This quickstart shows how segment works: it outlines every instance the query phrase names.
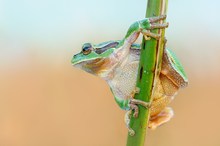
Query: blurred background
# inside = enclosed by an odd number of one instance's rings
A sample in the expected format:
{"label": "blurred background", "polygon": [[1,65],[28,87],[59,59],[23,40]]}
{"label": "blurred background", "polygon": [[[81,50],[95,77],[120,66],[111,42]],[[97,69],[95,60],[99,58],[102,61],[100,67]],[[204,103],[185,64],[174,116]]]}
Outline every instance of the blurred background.
{"label": "blurred background", "polygon": [[[99,78],[72,67],[70,62],[72,55],[80,51],[83,43],[87,42],[98,43],[110,40],[117,40],[123,38],[130,24],[139,19],[144,18],[146,9],[146,0],[135,1],[131,0],[113,0],[109,1],[97,0],[72,0],[0,0],[0,126],[0,146],[122,146],[126,145],[127,131],[124,122],[124,116],[125,112],[119,109],[115,102],[107,84]],[[170,25],[166,32],[168,42],[167,46],[173,49],[184,66],[190,82],[189,86],[180,92],[171,105],[175,112],[175,116],[170,122],[154,131],[149,130],[146,139],[146,146],[220,146],[220,118],[219,114],[220,108],[220,64],[220,12],[219,7],[220,1],[194,0],[177,1],[169,0],[168,19]]]}

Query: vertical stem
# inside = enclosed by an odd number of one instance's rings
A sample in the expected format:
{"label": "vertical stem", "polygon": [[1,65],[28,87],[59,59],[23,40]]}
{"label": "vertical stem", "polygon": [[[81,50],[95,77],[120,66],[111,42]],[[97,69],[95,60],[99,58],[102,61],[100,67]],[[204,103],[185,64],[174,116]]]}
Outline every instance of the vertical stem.
{"label": "vertical stem", "polygon": [[[139,89],[140,87],[140,93],[135,95],[134,99],[138,99],[146,102],[150,102],[152,99],[151,97],[154,85],[156,84],[154,79],[158,77],[160,72],[163,51],[165,30],[164,29],[162,30],[156,29],[151,32],[161,34],[161,38],[158,40],[152,39],[147,41],[143,38],[141,52],[138,75],[136,84]],[[135,135],[133,136],[128,135],[127,142],[127,146],[144,146],[145,139],[147,127],[150,115],[149,113],[149,109],[147,109],[141,106],[139,106],[139,117],[137,118],[131,117],[130,126],[135,132]],[[167,6],[168,0],[148,0],[146,15],[146,17],[149,17],[162,15],[166,15],[167,10]]]}

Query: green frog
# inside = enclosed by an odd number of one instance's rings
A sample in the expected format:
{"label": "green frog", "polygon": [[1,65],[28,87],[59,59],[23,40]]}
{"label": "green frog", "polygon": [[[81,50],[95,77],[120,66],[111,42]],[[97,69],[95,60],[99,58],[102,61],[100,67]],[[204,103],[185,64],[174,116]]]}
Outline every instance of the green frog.
{"label": "green frog", "polygon": [[[72,64],[77,67],[89,73],[93,74],[102,78],[108,83],[116,101],[120,108],[124,109],[129,111],[134,110],[134,117],[138,117],[138,105],[140,105],[150,109],[150,117],[148,126],[150,129],[154,129],[162,124],[168,122],[172,118],[173,114],[173,110],[167,106],[173,99],[179,89],[187,86],[188,80],[183,68],[175,54],[169,49],[165,47],[163,55],[161,71],[153,94],[152,95],[153,99],[151,103],[147,103],[139,100],[134,99],[134,94],[138,94],[138,88],[136,88],[136,82],[140,57],[140,45],[135,43],[135,42],[141,33],[147,39],[159,39],[161,35],[150,32],[154,29],[163,29],[168,27],[168,23],[158,23],[163,20],[167,17],[163,14],[162,16],[147,18],[134,22],[129,28],[125,37],[121,40],[104,42],[96,45],[95,44],[87,43],[84,44],[81,52],[73,56],[72,60]],[[134,135],[134,131],[129,127],[131,112],[126,113],[126,123],[128,128],[131,135]]]}

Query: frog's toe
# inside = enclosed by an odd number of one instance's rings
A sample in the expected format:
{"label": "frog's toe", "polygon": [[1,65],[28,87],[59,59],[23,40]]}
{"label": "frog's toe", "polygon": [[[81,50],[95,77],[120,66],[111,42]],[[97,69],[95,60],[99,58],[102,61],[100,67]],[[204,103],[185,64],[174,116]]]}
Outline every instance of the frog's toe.
{"label": "frog's toe", "polygon": [[159,34],[153,33],[148,30],[143,30],[141,31],[144,36],[146,40],[150,40],[151,38],[151,37],[156,39],[156,40],[160,39],[161,35]]}
{"label": "frog's toe", "polygon": [[143,100],[134,99],[130,99],[130,104],[133,105],[140,105],[146,108],[150,108],[151,104],[149,102],[141,101]]}
{"label": "frog's toe", "polygon": [[139,94],[140,90],[140,88],[139,87],[135,87],[135,89],[130,93],[129,97],[133,98],[135,95],[135,94]]}
{"label": "frog's toe", "polygon": [[131,110],[135,111],[134,112],[133,115],[136,119],[138,117],[139,113],[139,107],[136,105],[140,105],[146,108],[150,108],[150,103],[135,99],[130,99],[130,103],[129,103]]}
{"label": "frog's toe", "polygon": [[144,36],[146,40],[150,40],[151,38],[151,37],[157,40],[159,40],[161,37],[161,35],[156,33],[152,33],[150,30],[155,29],[160,29],[167,28],[169,25],[169,23],[163,23],[161,24],[157,23],[153,23],[153,25],[152,23],[148,29],[142,29],[141,32]]}
{"label": "frog's toe", "polygon": [[151,24],[150,29],[158,29],[167,28],[169,25],[168,21],[167,23],[161,23],[163,24],[155,23]]}
{"label": "frog's toe", "polygon": [[135,135],[135,131],[132,129],[128,129],[129,134],[130,136],[134,136]]}
{"label": "frog's toe", "polygon": [[166,15],[159,15],[161,16],[154,17],[150,17],[149,19],[150,23],[158,22],[158,21],[166,19]]}

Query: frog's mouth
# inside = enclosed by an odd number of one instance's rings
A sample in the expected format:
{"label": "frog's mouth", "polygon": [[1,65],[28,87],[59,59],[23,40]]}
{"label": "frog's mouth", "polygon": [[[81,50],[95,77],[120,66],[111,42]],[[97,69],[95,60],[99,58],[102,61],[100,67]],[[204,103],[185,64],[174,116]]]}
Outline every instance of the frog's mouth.
{"label": "frog's mouth", "polygon": [[81,59],[80,55],[82,54],[79,53],[77,54],[75,54],[72,58],[71,62],[73,66],[77,66],[76,65],[81,63],[80,59]]}

